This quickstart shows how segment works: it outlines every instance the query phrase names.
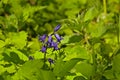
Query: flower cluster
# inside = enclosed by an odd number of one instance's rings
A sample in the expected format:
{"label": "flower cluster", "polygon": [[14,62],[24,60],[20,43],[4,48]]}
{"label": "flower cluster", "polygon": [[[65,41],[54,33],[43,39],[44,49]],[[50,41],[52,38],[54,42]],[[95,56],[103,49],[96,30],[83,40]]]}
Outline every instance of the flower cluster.
{"label": "flower cluster", "polygon": [[[39,36],[39,42],[40,40],[43,44],[43,45],[40,51],[41,51],[41,52],[46,54],[47,49],[49,48],[53,48],[53,51],[61,49],[58,47],[58,45],[61,41],[63,39],[58,33],[57,35],[57,31],[61,28],[61,25],[57,25],[54,29],[53,33],[49,35],[43,34],[45,35]],[[53,61],[51,62],[50,58],[48,61],[51,63],[53,63]],[[52,38],[55,37],[55,39]]]}

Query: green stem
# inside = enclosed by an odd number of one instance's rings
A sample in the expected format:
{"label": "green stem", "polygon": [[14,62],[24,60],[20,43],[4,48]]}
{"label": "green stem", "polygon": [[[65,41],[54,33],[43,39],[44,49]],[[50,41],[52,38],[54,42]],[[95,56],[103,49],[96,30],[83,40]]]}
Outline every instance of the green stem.
{"label": "green stem", "polygon": [[106,4],[106,0],[103,0],[103,2],[104,12],[105,16],[107,12]]}
{"label": "green stem", "polygon": [[46,53],[44,53],[44,64],[46,61]]}
{"label": "green stem", "polygon": [[120,15],[119,13],[119,17],[118,28],[118,46],[120,43]]}
{"label": "green stem", "polygon": [[95,72],[93,76],[92,75],[92,80],[95,80],[97,75],[97,71],[96,73],[97,69],[97,65],[96,58],[96,53],[95,53],[93,45],[91,45],[92,51],[92,56],[94,69]]}

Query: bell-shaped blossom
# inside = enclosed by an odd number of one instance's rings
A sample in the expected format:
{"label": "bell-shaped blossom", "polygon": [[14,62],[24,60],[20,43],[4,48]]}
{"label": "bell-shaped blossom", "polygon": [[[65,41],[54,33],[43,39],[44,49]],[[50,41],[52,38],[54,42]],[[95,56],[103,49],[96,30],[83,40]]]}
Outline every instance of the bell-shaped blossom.
{"label": "bell-shaped blossom", "polygon": [[58,25],[54,28],[54,32],[58,31],[60,29],[61,25],[60,24]]}
{"label": "bell-shaped blossom", "polygon": [[59,50],[58,45],[58,43],[56,42],[52,42],[52,45],[51,45],[54,49],[52,50]]}
{"label": "bell-shaped blossom", "polygon": [[50,58],[48,58],[49,63],[52,64],[54,63],[54,60]]}
{"label": "bell-shaped blossom", "polygon": [[44,53],[46,53],[47,48],[45,47],[47,46],[42,46],[42,49],[40,51]]}
{"label": "bell-shaped blossom", "polygon": [[48,42],[51,43],[52,41],[52,36],[50,36],[52,35],[48,36]]}
{"label": "bell-shaped blossom", "polygon": [[42,42],[44,42],[47,36],[45,33],[43,36],[39,36],[39,40]]}
{"label": "bell-shaped blossom", "polygon": [[62,39],[58,34],[57,34],[54,34],[54,35],[56,38],[59,43]]}

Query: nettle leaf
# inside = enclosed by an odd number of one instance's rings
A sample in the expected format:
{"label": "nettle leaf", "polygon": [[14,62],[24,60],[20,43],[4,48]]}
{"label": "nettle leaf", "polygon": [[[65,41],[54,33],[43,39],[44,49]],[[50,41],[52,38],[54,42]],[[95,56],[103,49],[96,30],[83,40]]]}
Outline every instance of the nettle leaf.
{"label": "nettle leaf", "polygon": [[90,56],[85,48],[80,46],[81,45],[74,45],[76,46],[68,47],[65,49],[66,53],[68,53],[68,54],[65,58],[65,60],[70,60],[68,59],[76,58],[89,59],[90,57]]}
{"label": "nettle leaf", "polygon": [[78,62],[82,60],[83,59],[75,58],[73,59],[72,59],[66,62],[63,62],[62,59],[57,60],[53,71],[56,76],[63,77],[67,75],[69,73],[67,72],[71,72],[70,71]]}
{"label": "nettle leaf", "polygon": [[77,16],[75,15],[79,13],[79,9],[72,8],[74,9],[70,10],[67,10],[65,13],[65,15],[69,18],[75,18]]}
{"label": "nettle leaf", "polygon": [[101,53],[100,54],[104,57],[110,56],[108,55],[113,52],[113,50],[110,44],[102,44],[101,43],[100,48]]}
{"label": "nettle leaf", "polygon": [[1,64],[0,67],[0,75],[6,71],[6,70]]}
{"label": "nettle leaf", "polygon": [[8,2],[8,0],[0,0],[5,4],[9,3]]}
{"label": "nettle leaf", "polygon": [[40,44],[37,38],[32,38],[32,41],[28,42],[27,48],[28,46],[32,51],[36,51],[40,49]]}
{"label": "nettle leaf", "polygon": [[113,73],[113,70],[106,70],[103,75],[108,79],[114,80],[115,77]]}
{"label": "nettle leaf", "polygon": [[120,54],[119,54],[115,56],[113,60],[113,69],[115,72],[119,72],[120,74],[120,61],[119,63],[120,58]]}
{"label": "nettle leaf", "polygon": [[[14,52],[12,55],[16,53],[19,58],[24,61],[28,61],[28,58],[25,54],[13,47],[11,50],[11,52]],[[14,57],[15,59],[15,56]]]}
{"label": "nettle leaf", "polygon": [[21,5],[21,1],[19,0],[9,0],[9,4],[11,4],[11,9],[10,7],[11,12],[15,12],[13,13],[18,17],[20,17],[23,10],[22,6]]}
{"label": "nettle leaf", "polygon": [[1,40],[0,41],[0,48],[4,47],[5,46],[5,42]]}
{"label": "nettle leaf", "polygon": [[6,24],[7,22],[7,25],[9,28],[10,29],[12,30],[13,28],[12,29],[10,28],[12,26],[16,28],[18,28],[18,21],[16,15],[10,15],[7,19]]}
{"label": "nettle leaf", "polygon": [[95,71],[94,72],[94,67],[90,64],[83,62],[81,63],[76,65],[75,67],[77,72],[79,72],[85,76],[85,77],[89,79],[91,75],[92,76],[93,75]]}
{"label": "nettle leaf", "polygon": [[42,52],[38,51],[36,51],[33,55],[35,59],[42,59],[44,56]]}
{"label": "nettle leaf", "polygon": [[27,21],[25,20],[30,21],[28,20],[30,16],[31,18],[35,12],[43,9],[47,7],[45,6],[28,6],[25,8],[23,8],[23,21]]}
{"label": "nettle leaf", "polygon": [[[0,28],[0,39],[4,40],[5,39],[6,39],[4,34],[3,33],[3,32]],[[0,21],[0,24],[3,24],[2,21]],[[1,20],[1,17],[0,19]]]}
{"label": "nettle leaf", "polygon": [[16,33],[11,33],[10,37],[11,37],[12,42],[15,46],[16,47],[20,49],[24,48],[25,44],[26,46],[27,38],[27,33],[23,31]]}
{"label": "nettle leaf", "polygon": [[96,18],[94,17],[98,14],[98,10],[94,7],[90,8],[86,13],[84,18],[84,22],[87,21],[92,20],[94,18]]}
{"label": "nettle leaf", "polygon": [[64,36],[64,39],[60,42],[63,44],[65,44],[69,42],[69,38],[72,36]]}
{"label": "nettle leaf", "polygon": [[69,38],[69,43],[71,43],[80,42],[83,38],[83,36],[81,35],[74,35]]}
{"label": "nettle leaf", "polygon": [[54,73],[51,71],[40,70],[39,78],[36,80],[56,80]]}
{"label": "nettle leaf", "polygon": [[16,72],[16,68],[15,65],[10,65],[12,66],[6,67],[6,71],[9,73],[15,73]]}
{"label": "nettle leaf", "polygon": [[42,60],[32,60],[30,61],[29,61],[24,64],[23,65],[18,71],[17,73],[16,71],[16,73],[13,77],[12,76],[13,80],[56,80],[54,75],[53,72],[40,69],[42,68],[44,64]]}
{"label": "nettle leaf", "polygon": [[87,80],[82,76],[77,76],[72,80]]}
{"label": "nettle leaf", "polygon": [[103,36],[106,32],[108,28],[109,27],[107,27],[101,22],[102,23],[95,24],[91,23],[90,25],[89,23],[89,26],[87,30],[90,34],[92,37],[99,37]]}
{"label": "nettle leaf", "polygon": [[63,59],[58,59],[55,64],[54,70],[53,71],[56,76],[60,76],[61,74],[60,73],[62,70],[65,62],[63,61],[61,60]]}

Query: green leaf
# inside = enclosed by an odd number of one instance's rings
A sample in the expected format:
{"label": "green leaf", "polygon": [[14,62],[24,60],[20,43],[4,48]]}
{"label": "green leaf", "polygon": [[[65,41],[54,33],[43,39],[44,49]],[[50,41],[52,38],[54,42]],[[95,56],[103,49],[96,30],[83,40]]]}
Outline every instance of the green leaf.
{"label": "green leaf", "polygon": [[54,73],[51,71],[40,70],[39,78],[36,80],[40,79],[38,80],[56,80]]}
{"label": "green leaf", "polygon": [[89,79],[91,75],[92,76],[94,73],[94,67],[90,64],[83,62],[81,63],[76,65],[75,67],[77,72],[79,72],[85,76],[85,77]]}
{"label": "green leaf", "polygon": [[69,38],[69,43],[71,43],[80,42],[83,38],[83,36],[81,35],[74,35]]}
{"label": "green leaf", "polygon": [[6,71],[9,73],[15,73],[16,71],[15,65],[11,65],[10,67],[6,67]]}
{"label": "green leaf", "polygon": [[44,63],[43,62],[42,60],[32,60],[30,61],[29,61],[24,64],[23,65],[18,71],[19,72],[15,72],[17,73],[12,77],[13,79],[14,80],[27,80],[25,79],[30,80],[56,80],[54,75],[53,72],[40,69],[42,68]]}
{"label": "green leaf", "polygon": [[73,80],[86,80],[84,77],[80,76],[76,76]]}
{"label": "green leaf", "polygon": [[100,45],[101,53],[100,54],[104,57],[108,57],[111,52],[112,54],[113,50],[110,44],[102,44]]}
{"label": "green leaf", "polygon": [[2,0],[3,3],[6,4],[8,3],[8,0]]}
{"label": "green leaf", "polygon": [[69,18],[75,18],[77,16],[75,15],[79,13],[79,9],[72,8],[74,9],[70,10],[69,10],[65,12],[65,15]]}
{"label": "green leaf", "polygon": [[92,37],[102,37],[100,36],[104,35],[108,28],[106,25],[105,27],[103,22],[99,22],[101,23],[94,24],[90,23],[92,24],[89,24],[88,31]]}
{"label": "green leaf", "polygon": [[105,79],[109,79],[113,80],[115,78],[113,74],[113,70],[106,70],[103,75],[107,78]]}
{"label": "green leaf", "polygon": [[65,59],[66,60],[73,59],[71,58],[76,58],[89,59],[90,57],[90,56],[87,51],[84,47],[80,47],[82,46],[76,44],[75,46],[69,47],[68,46],[65,50],[67,54],[68,52],[68,54]]}
{"label": "green leaf", "polygon": [[20,59],[24,61],[28,61],[28,58],[25,54],[18,50],[13,47],[11,50],[12,50],[12,52],[16,53],[19,57]]}
{"label": "green leaf", "polygon": [[45,55],[41,52],[37,51],[33,54],[35,59],[42,59],[44,56]]}
{"label": "green leaf", "polygon": [[63,44],[65,44],[69,42],[69,38],[72,36],[65,36],[63,40],[60,42]]}
{"label": "green leaf", "polygon": [[27,33],[23,31],[16,33],[11,33],[10,36],[12,40],[12,42],[15,46],[16,47],[20,49],[21,49],[26,45],[27,39]]}
{"label": "green leaf", "polygon": [[115,72],[119,72],[120,74],[120,63],[119,65],[120,61],[119,63],[120,58],[120,54],[119,54],[115,56],[113,60],[113,69]]}
{"label": "green leaf", "polygon": [[5,46],[5,42],[1,40],[0,41],[0,48],[4,47]]}
{"label": "green leaf", "polygon": [[11,26],[16,28],[17,30],[18,26],[18,21],[16,15],[12,14],[14,15],[11,15],[8,17],[6,23],[7,21],[7,27],[8,25],[9,29],[13,30],[10,28]]}
{"label": "green leaf", "polygon": [[58,76],[62,77],[66,76],[71,69],[80,61],[83,59],[75,58],[73,59],[72,59],[66,62],[63,62],[61,59],[56,61],[56,63],[53,71],[56,76]]}
{"label": "green leaf", "polygon": [[38,51],[40,49],[40,45],[38,39],[36,38],[32,38],[32,41],[28,42],[27,48],[28,46],[31,50],[35,51]]}
{"label": "green leaf", "polygon": [[1,64],[0,67],[1,71],[0,69],[0,75],[6,71],[6,70]]}
{"label": "green leaf", "polygon": [[90,8],[86,13],[84,18],[84,22],[90,20],[91,20],[96,16],[98,12],[96,8],[94,7]]}
{"label": "green leaf", "polygon": [[[1,40],[5,40],[6,39],[4,34],[3,33],[3,32],[0,28],[0,38]],[[0,23],[1,24],[2,24],[1,20]],[[1,19],[1,18],[0,17],[0,19]]]}

